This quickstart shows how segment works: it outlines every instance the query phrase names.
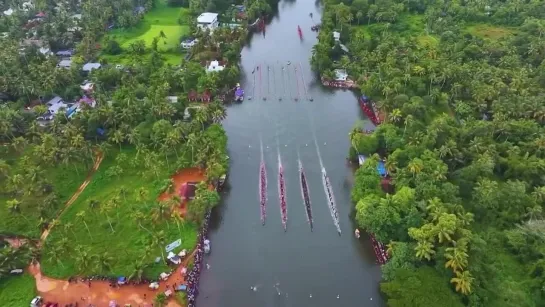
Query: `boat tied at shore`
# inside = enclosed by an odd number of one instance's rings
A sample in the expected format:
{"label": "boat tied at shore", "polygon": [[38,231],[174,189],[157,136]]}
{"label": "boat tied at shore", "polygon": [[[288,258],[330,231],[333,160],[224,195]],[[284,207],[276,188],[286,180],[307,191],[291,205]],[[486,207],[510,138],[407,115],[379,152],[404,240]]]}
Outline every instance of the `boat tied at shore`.
{"label": "boat tied at shore", "polygon": [[384,115],[377,106],[375,102],[365,95],[361,95],[358,100],[361,109],[373,124],[376,126],[380,125],[384,120]]}

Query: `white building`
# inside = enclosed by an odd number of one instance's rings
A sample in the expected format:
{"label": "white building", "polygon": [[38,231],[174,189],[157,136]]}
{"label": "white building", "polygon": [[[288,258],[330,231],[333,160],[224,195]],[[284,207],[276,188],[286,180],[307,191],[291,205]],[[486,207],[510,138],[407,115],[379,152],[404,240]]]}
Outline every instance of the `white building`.
{"label": "white building", "polygon": [[346,81],[348,77],[346,70],[342,69],[336,69],[334,70],[335,76],[335,81]]}
{"label": "white building", "polygon": [[218,61],[216,59],[215,61],[211,61],[208,67],[207,68],[207,72],[217,72],[221,71],[225,69],[225,66],[220,65]]}
{"label": "white building", "polygon": [[208,29],[212,31],[219,26],[218,18],[218,14],[216,13],[205,12],[198,16],[197,20],[197,24],[199,28],[203,30]]}
{"label": "white building", "polygon": [[98,69],[102,66],[101,65],[100,63],[88,63],[84,65],[83,66],[82,70],[85,72],[90,72],[94,69]]}
{"label": "white building", "polygon": [[61,60],[57,65],[58,68],[70,68],[72,64],[72,60],[67,59],[65,60]]}
{"label": "white building", "polygon": [[8,10],[4,11],[3,10],[3,14],[7,16],[11,16],[14,12],[14,10],[10,8]]}
{"label": "white building", "polygon": [[340,40],[340,36],[342,35],[338,32],[335,31],[334,30],[333,35],[335,42],[339,42]]}
{"label": "white building", "polygon": [[181,43],[181,47],[185,49],[189,49],[193,47],[198,41],[198,39],[193,39],[195,40],[188,40],[184,41]]}
{"label": "white building", "polygon": [[67,108],[67,106],[61,97],[57,96],[55,97],[46,103],[47,106],[50,113],[54,115],[58,113],[58,111],[62,108]]}

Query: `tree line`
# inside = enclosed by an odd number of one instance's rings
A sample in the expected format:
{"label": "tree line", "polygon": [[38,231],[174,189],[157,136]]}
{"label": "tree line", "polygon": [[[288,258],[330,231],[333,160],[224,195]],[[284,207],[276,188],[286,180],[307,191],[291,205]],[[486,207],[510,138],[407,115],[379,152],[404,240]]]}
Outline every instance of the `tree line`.
{"label": "tree line", "polygon": [[[332,69],[345,68],[365,94],[373,99],[386,115],[386,121],[369,135],[359,126],[350,133],[352,159],[359,153],[372,157],[357,171],[352,193],[358,226],[376,235],[377,239],[387,244],[391,260],[382,267],[382,289],[390,306],[541,306],[545,302],[543,266],[545,239],[543,233],[544,181],[541,175],[545,161],[543,152],[544,66],[543,40],[545,12],[540,2],[505,2],[497,1],[432,3],[419,1],[326,1],[319,43],[314,48],[312,63],[314,68],[324,75],[332,75]],[[376,169],[378,160],[384,158],[394,188],[386,193]],[[475,23],[485,24],[492,31],[503,31],[503,36],[487,38],[470,30]],[[341,31],[341,41],[347,45],[350,53],[344,53],[333,40],[332,31]],[[424,26],[421,30],[410,29],[410,22],[421,21]]]}

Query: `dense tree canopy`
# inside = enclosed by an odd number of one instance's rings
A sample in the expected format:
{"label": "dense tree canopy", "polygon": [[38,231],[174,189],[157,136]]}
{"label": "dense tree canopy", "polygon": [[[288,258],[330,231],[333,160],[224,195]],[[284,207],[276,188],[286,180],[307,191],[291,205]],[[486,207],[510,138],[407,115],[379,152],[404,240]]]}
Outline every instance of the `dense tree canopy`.
{"label": "dense tree canopy", "polygon": [[[356,206],[356,222],[386,244],[392,259],[384,266],[382,289],[388,298],[388,306],[541,306],[545,303],[543,263],[545,258],[543,219],[544,161],[545,60],[543,33],[544,33],[545,4],[542,1],[452,1],[438,4],[424,1],[326,1],[319,44],[315,46],[312,62],[314,68],[324,75],[332,75],[331,69],[346,68],[363,92],[376,101],[387,120],[370,135],[357,128],[351,134],[351,155],[358,153],[370,156],[377,152],[385,160],[394,188],[387,193],[381,188],[381,179],[375,170],[379,156],[375,155],[357,170],[352,196]],[[331,32],[341,32],[341,42],[348,47],[349,53],[339,52]]]}

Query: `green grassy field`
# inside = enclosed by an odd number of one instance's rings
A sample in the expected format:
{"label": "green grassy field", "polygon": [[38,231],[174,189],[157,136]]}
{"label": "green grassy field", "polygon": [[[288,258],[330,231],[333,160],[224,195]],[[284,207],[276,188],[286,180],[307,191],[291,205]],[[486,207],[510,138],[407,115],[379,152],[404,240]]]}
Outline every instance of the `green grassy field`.
{"label": "green grassy field", "polygon": [[[108,37],[117,41],[124,49],[128,48],[130,44],[138,40],[145,40],[147,47],[151,46],[154,37],[159,37],[161,30],[165,34],[166,38],[161,38],[158,45],[158,49],[162,51],[167,51],[178,48],[181,36],[189,33],[189,14],[188,9],[171,7],[167,6],[164,0],[158,0],[152,10],[145,14],[143,18],[138,25],[129,29],[114,29],[108,33]],[[178,19],[187,21],[183,24],[179,24]]]}
{"label": "green grassy field", "polygon": [[475,24],[466,27],[465,31],[475,36],[483,38],[483,39],[496,40],[515,34],[516,34],[517,30],[515,29],[504,27],[496,26],[488,24]]}
{"label": "green grassy field", "polygon": [[[0,193],[0,233],[26,236],[36,238],[40,236],[41,230],[38,225],[40,219],[38,208],[43,199],[39,197],[35,198],[22,198],[21,208],[20,213],[10,213],[5,203],[14,197]],[[48,218],[55,217],[57,212],[63,208],[64,204],[72,195],[82,183],[87,175],[88,171],[88,167],[84,165],[80,164],[77,172],[73,165],[66,165],[62,164],[53,166],[44,170],[44,175],[47,181],[53,184],[53,189],[59,197],[56,206],[46,209]],[[12,173],[16,173],[20,167],[19,162],[24,157],[30,157],[30,146],[23,154],[18,157],[11,157],[8,161],[12,168]],[[89,167],[94,163],[89,160]]]}
{"label": "green grassy field", "polygon": [[365,38],[369,38],[376,36],[380,36],[382,32],[386,30],[402,33],[404,37],[410,38],[408,37],[416,38],[418,42],[424,47],[432,47],[437,46],[438,40],[435,36],[431,35],[426,32],[426,26],[424,22],[424,15],[404,14],[399,17],[397,22],[387,26],[386,23],[373,23],[369,25],[363,25],[355,26],[356,30],[363,32]]}
{"label": "green grassy field", "polygon": [[[54,229],[48,238],[43,251],[42,270],[46,275],[59,278],[64,278],[75,275],[84,276],[98,274],[114,276],[130,276],[134,271],[135,264],[139,262],[152,265],[144,269],[144,275],[155,279],[159,273],[169,269],[164,263],[153,264],[153,260],[161,254],[167,244],[181,238],[183,244],[173,252],[177,252],[183,248],[190,249],[196,245],[197,226],[189,222],[180,222],[180,229],[172,218],[158,223],[152,222],[152,212],[159,192],[170,172],[164,167],[159,171],[162,177],[158,182],[154,176],[150,177],[142,174],[142,165],[129,166],[136,153],[132,149],[123,149],[127,159],[122,165],[123,174],[118,177],[111,177],[107,175],[109,168],[117,164],[112,157],[106,158],[88,186],[75,203],[66,210],[61,217],[59,226]],[[102,210],[107,202],[117,196],[119,204],[106,213]],[[47,256],[58,250],[63,238],[67,238],[69,243],[62,248],[57,260]],[[95,257],[105,254],[110,258],[109,265],[101,266]],[[160,231],[164,232],[163,241],[153,245],[153,239]],[[79,212],[84,212],[86,226],[77,216]],[[63,226],[71,222],[74,226],[72,230],[65,230]],[[89,207],[90,200],[96,201],[99,205],[95,208]],[[140,212],[141,218],[137,223],[134,212]],[[127,190],[124,194],[119,192],[122,186]],[[145,190],[144,194],[140,193],[141,188]]]}
{"label": "green grassy field", "polygon": [[33,299],[36,294],[35,283],[34,277],[26,273],[22,275],[10,277],[0,280],[0,303],[2,307],[16,307],[29,306],[30,301]]}

